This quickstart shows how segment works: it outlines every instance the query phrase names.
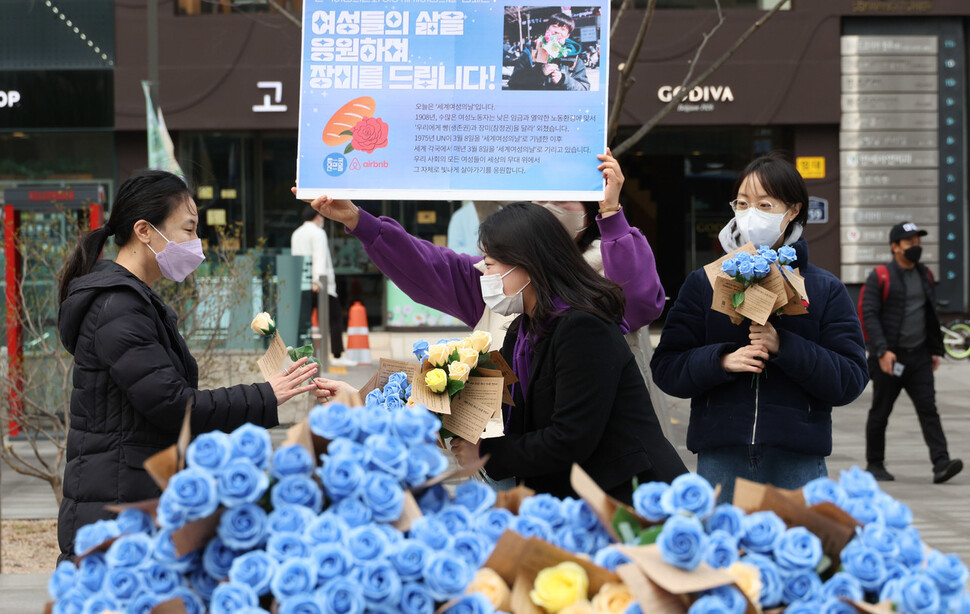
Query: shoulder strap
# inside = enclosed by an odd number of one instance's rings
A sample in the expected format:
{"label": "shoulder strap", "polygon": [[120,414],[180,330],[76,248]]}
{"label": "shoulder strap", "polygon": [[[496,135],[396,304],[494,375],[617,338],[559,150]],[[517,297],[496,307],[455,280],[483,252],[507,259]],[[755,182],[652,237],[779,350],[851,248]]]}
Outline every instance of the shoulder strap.
{"label": "shoulder strap", "polygon": [[890,279],[888,267],[885,265],[877,265],[875,268],[882,297],[882,301],[885,302],[889,293],[889,283]]}

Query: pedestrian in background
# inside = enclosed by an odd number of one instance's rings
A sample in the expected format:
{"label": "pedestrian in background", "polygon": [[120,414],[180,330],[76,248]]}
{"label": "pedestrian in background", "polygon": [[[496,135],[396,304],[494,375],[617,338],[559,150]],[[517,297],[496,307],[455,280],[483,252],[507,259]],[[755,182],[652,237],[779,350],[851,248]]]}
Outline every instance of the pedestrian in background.
{"label": "pedestrian in background", "polygon": [[905,389],[915,407],[925,442],[929,449],[935,483],[945,482],[960,472],[964,466],[960,459],[951,459],[935,401],[934,371],[939,367],[944,348],[939,319],[936,313],[933,277],[928,268],[919,262],[922,253],[921,238],[928,233],[909,221],[892,227],[889,237],[893,258],[888,264],[877,267],[870,273],[863,288],[861,312],[867,337],[869,368],[873,384],[873,397],[866,424],[866,451],[867,469],[877,480],[890,481],[895,477],[885,468],[885,435],[889,417],[899,393]]}
{"label": "pedestrian in background", "polygon": [[791,246],[797,254],[796,266],[804,278],[810,305],[805,315],[771,316],[764,326],[753,323],[733,324],[727,315],[712,310],[713,289],[703,268],[689,274],[669,314],[651,364],[655,383],[667,394],[692,400],[686,446],[697,455],[697,472],[722,488],[719,501],[731,502],[737,477],[790,489],[799,488],[812,479],[828,475],[825,459],[832,450],[832,407],[850,403],[862,393],[868,380],[862,331],[855,309],[844,285],[834,275],[809,263],[807,242],[800,236],[807,217],[808,189],[794,165],[777,153],[755,159],[740,175],[731,205],[736,215],[718,235],[724,249],[729,252],[749,242],[770,247]]}
{"label": "pedestrian in background", "polygon": [[303,212],[303,223],[291,235],[291,256],[304,256],[304,270],[301,282],[301,298],[299,322],[301,336],[311,331],[313,314],[318,304],[320,287],[319,280],[321,276],[326,275],[329,306],[329,318],[330,350],[334,358],[330,360],[331,364],[342,366],[353,366],[357,363],[340,358],[344,349],[342,340],[343,326],[343,311],[336,291],[335,275],[326,232],[323,228],[324,218],[308,205]]}

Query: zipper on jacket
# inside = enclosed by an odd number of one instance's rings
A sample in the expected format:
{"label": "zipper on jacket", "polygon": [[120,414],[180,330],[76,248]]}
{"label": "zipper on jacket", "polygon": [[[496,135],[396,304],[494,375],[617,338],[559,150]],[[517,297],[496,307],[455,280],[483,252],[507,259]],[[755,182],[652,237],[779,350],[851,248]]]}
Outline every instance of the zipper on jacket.
{"label": "zipper on jacket", "polygon": [[755,389],[755,411],[754,420],[752,428],[751,445],[755,445],[756,430],[757,424],[759,405],[759,403],[760,377],[756,382]]}

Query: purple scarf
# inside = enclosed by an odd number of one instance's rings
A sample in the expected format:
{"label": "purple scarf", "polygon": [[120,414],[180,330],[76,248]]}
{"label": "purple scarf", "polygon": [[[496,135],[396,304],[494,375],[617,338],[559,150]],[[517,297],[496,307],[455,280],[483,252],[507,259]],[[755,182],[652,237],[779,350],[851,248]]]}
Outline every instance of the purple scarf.
{"label": "purple scarf", "polygon": [[[512,368],[519,380],[517,384],[513,384],[511,395],[515,396],[515,386],[520,386],[521,394],[524,404],[527,392],[528,381],[531,374],[531,365],[534,354],[534,347],[539,335],[527,332],[524,319],[520,322],[520,326],[514,346]],[[552,300],[555,315],[562,314],[570,308],[568,304],[557,297]],[[513,408],[510,406],[505,423],[505,430],[507,431]],[[550,317],[540,328],[543,332],[549,327],[554,317]]]}

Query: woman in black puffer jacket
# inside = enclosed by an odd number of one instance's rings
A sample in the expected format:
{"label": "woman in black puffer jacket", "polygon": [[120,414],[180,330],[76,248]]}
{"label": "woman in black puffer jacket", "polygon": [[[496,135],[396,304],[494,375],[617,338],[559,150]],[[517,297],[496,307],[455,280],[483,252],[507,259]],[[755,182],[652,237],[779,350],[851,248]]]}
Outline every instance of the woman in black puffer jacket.
{"label": "woman in black puffer jacket", "polygon": [[[59,561],[74,556],[74,537],[79,527],[112,515],[103,506],[158,497],[159,491],[141,465],[149,456],[175,443],[187,403],[192,402],[192,433],[216,430],[228,431],[248,422],[269,428],[278,424],[277,405],[317,386],[303,384],[317,369],[299,362],[264,383],[198,391],[198,367],[178,330],[175,312],[149,287],[163,276],[179,283],[205,259],[196,232],[199,215],[190,191],[179,177],[163,171],[145,171],[130,178],[121,185],[107,225],[86,234],[64,268],[60,291],[59,332],[62,343],[75,358],[63,498],[58,517]],[[115,261],[97,259],[108,237],[113,235],[120,251]]]}

